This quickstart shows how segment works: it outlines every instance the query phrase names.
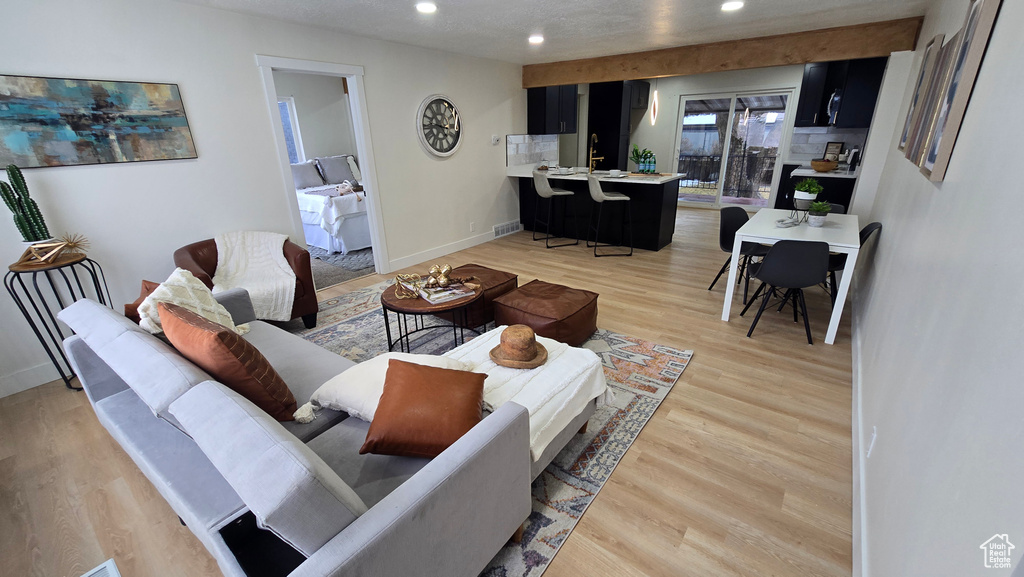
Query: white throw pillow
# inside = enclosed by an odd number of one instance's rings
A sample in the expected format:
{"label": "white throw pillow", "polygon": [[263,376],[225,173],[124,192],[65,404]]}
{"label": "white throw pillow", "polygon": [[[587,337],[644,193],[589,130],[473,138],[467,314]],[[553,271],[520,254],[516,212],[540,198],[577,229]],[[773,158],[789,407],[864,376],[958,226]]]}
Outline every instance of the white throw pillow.
{"label": "white throw pillow", "polygon": [[427,366],[457,370],[468,370],[467,366],[460,361],[442,356],[389,352],[355,365],[327,381],[312,395],[311,400],[323,407],[345,412],[368,423],[373,420],[384,387],[389,361],[394,359]]}
{"label": "white throw pillow", "polygon": [[361,174],[354,156],[349,154],[346,158],[353,175],[357,181],[362,181]]}
{"label": "white throw pillow", "polygon": [[157,307],[159,302],[165,302],[181,306],[209,320],[222,325],[240,334],[245,334],[249,329],[247,324],[236,326],[228,310],[216,300],[210,289],[190,272],[179,267],[139,305],[138,310],[141,321],[139,326],[154,335],[163,331]]}

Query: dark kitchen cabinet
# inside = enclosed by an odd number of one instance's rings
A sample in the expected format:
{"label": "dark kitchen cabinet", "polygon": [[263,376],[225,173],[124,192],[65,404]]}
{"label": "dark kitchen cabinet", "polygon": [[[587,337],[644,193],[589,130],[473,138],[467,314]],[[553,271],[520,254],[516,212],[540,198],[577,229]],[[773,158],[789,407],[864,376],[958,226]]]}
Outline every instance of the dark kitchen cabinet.
{"label": "dark kitchen cabinet", "polygon": [[805,66],[795,121],[795,127],[817,126],[824,96],[826,77],[829,63],[810,63]]}
{"label": "dark kitchen cabinet", "polygon": [[[630,147],[630,131],[633,114],[639,115],[646,110],[649,102],[650,84],[644,81],[616,81],[590,84],[588,122],[588,145],[592,145],[595,151],[594,156],[600,158],[594,167],[599,170],[618,169],[626,170]],[[597,142],[593,143],[594,134],[597,138]]]}
{"label": "dark kitchen cabinet", "polygon": [[[823,191],[818,195],[817,200],[827,201],[831,203],[843,205],[849,211],[851,207],[853,192],[857,179],[847,178],[830,177],[824,173],[814,177],[823,186]],[[792,177],[791,173],[801,166],[797,164],[784,164],[778,191],[775,197],[774,209],[794,210],[793,196],[796,183],[808,177]]]}
{"label": "dark kitchen cabinet", "polygon": [[627,81],[624,83],[630,87],[631,96],[630,100],[632,109],[639,110],[646,110],[649,104],[650,88],[650,83],[643,81]]}
{"label": "dark kitchen cabinet", "polygon": [[562,86],[540,87],[528,89],[527,101],[528,111],[528,134],[562,134],[575,133],[577,129],[577,85],[564,85]]}
{"label": "dark kitchen cabinet", "polygon": [[[805,65],[803,80],[794,125],[798,127],[825,126],[833,125],[840,128],[869,128],[887,61],[886,57],[820,63],[812,63]],[[829,110],[830,102],[832,106],[831,115]]]}
{"label": "dark kitchen cabinet", "polygon": [[840,109],[833,124],[840,128],[869,128],[882,82],[887,62],[887,57],[853,60],[849,63]]}

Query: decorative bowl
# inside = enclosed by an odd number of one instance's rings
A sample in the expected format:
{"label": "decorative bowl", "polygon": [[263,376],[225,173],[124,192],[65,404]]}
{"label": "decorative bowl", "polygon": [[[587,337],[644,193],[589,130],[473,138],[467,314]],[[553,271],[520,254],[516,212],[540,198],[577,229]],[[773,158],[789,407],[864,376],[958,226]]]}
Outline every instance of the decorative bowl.
{"label": "decorative bowl", "polygon": [[837,168],[839,162],[832,160],[823,160],[820,159],[816,160],[810,160],[811,168],[818,172],[829,172]]}

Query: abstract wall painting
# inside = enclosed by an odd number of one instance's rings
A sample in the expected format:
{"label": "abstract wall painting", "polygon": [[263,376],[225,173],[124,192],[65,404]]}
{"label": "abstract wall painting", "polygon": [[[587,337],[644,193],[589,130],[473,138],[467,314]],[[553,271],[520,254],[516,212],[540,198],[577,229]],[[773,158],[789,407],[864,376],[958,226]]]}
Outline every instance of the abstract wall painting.
{"label": "abstract wall painting", "polygon": [[955,143],[998,12],[1002,0],[972,0],[957,42],[953,46],[947,76],[936,107],[934,126],[920,164],[922,173],[934,181],[943,181]]}
{"label": "abstract wall painting", "polygon": [[914,90],[898,149],[905,152],[906,158],[911,158],[912,154],[907,145],[918,131],[924,103],[928,87],[928,82],[931,78],[941,50],[944,35],[938,34],[925,47],[921,66],[915,84]]}
{"label": "abstract wall painting", "polygon": [[15,164],[22,168],[197,158],[195,148],[178,87],[174,84],[125,82],[0,75],[0,165]]}
{"label": "abstract wall painting", "polygon": [[942,35],[935,37],[925,48],[924,57],[899,146],[909,160],[919,167],[921,172],[932,181],[938,182],[944,179],[956,141],[1002,0],[970,0],[963,27],[942,46]]}

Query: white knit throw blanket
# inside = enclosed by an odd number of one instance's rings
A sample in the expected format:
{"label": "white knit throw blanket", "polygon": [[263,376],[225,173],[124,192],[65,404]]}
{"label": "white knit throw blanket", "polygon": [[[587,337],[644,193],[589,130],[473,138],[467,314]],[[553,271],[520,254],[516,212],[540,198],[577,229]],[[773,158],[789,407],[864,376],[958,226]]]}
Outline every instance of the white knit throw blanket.
{"label": "white knit throw blanket", "polygon": [[233,288],[245,288],[249,293],[256,316],[260,319],[282,321],[290,320],[294,299],[296,276],[283,255],[283,246],[287,236],[282,234],[252,231],[237,231],[218,235],[215,239],[218,255],[216,272],[213,278],[213,292],[217,293]]}

